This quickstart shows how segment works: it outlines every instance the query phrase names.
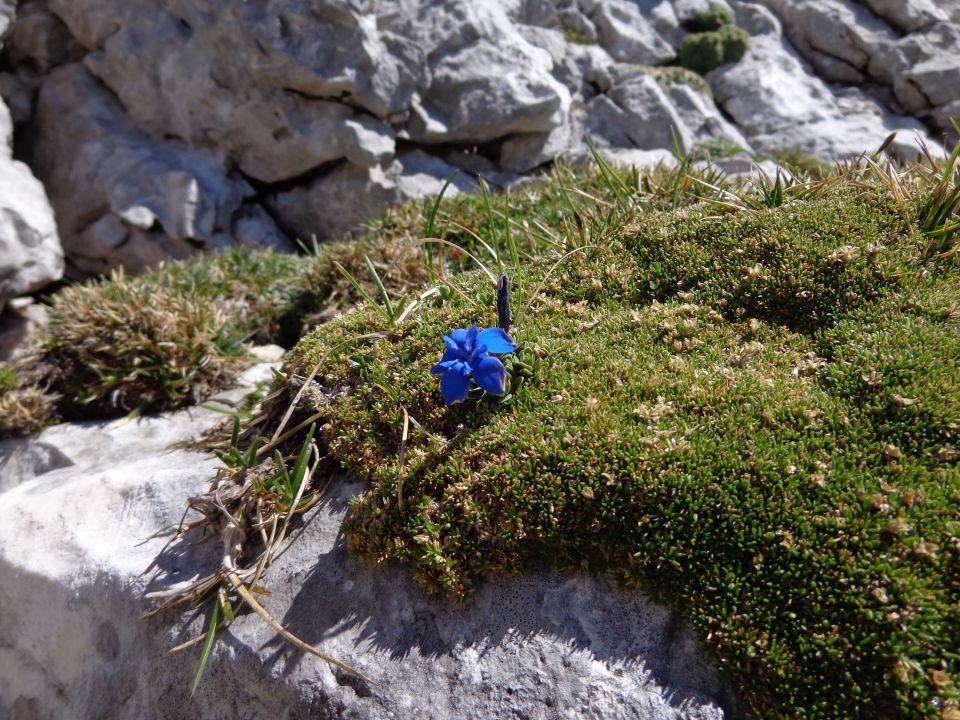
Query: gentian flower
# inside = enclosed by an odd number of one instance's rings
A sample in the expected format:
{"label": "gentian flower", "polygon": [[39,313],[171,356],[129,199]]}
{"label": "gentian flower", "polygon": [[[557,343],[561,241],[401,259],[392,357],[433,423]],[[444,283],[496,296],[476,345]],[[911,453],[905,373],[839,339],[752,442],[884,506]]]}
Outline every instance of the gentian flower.
{"label": "gentian flower", "polygon": [[431,370],[431,374],[441,374],[441,391],[445,404],[450,405],[465,400],[470,387],[471,373],[479,387],[491,394],[503,395],[505,391],[506,369],[503,363],[497,358],[489,356],[487,352],[502,354],[513,352],[517,347],[510,337],[500,328],[489,328],[481,332],[475,325],[468,329],[456,329],[442,338],[447,349],[443,357]]}

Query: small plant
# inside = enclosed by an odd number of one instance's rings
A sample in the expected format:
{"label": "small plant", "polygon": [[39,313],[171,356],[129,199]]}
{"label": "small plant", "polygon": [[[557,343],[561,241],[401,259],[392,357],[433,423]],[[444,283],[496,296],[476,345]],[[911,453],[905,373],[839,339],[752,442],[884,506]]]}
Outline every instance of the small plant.
{"label": "small plant", "polygon": [[692,153],[693,160],[701,161],[710,161],[745,154],[746,150],[735,143],[727,139],[711,139],[698,144],[694,149]]}
{"label": "small plant", "polygon": [[[957,161],[960,157],[960,142],[958,142],[942,168],[935,162],[925,146],[923,148],[936,175],[936,180],[931,194],[924,207],[921,218],[921,227],[930,240],[928,252],[932,254],[951,253],[955,252],[957,238],[960,234],[960,166]],[[960,128],[954,123],[959,133]]]}
{"label": "small plant", "polygon": [[690,34],[683,40],[678,55],[678,63],[682,66],[702,75],[706,75],[710,71],[728,64],[738,62],[745,54],[749,46],[749,36],[746,31],[733,25],[724,25],[716,30]]}
{"label": "small plant", "polygon": [[346,277],[357,292],[383,315],[389,326],[394,326],[399,315],[399,310],[393,303],[381,277],[375,266],[368,256],[363,256],[370,275],[379,291],[382,304],[373,299],[356,278],[338,262],[334,261],[335,267]]}
{"label": "small plant", "polygon": [[12,368],[5,364],[0,364],[0,396],[16,388],[18,384],[17,376]]}
{"label": "small plant", "polygon": [[669,88],[675,85],[687,85],[708,97],[713,98],[713,92],[708,83],[704,80],[703,76],[687,68],[676,65],[665,65],[663,66],[652,66],[646,69],[662,87]]}
{"label": "small plant", "polygon": [[[294,646],[370,682],[368,678],[349,666],[318,651],[282,627],[257,600],[253,594],[269,594],[259,583],[263,573],[272,561],[276,547],[282,544],[292,519],[313,507],[321,493],[310,488],[317,462],[311,468],[310,457],[320,458],[314,440],[316,425],[311,424],[297,454],[292,470],[287,468],[287,460],[276,446],[280,443],[257,436],[245,451],[240,449],[240,418],[235,416],[229,450],[216,453],[223,464],[209,492],[189,500],[189,508],[199,514],[199,519],[180,526],[171,539],[171,543],[192,531],[213,527],[222,539],[224,547],[222,565],[205,577],[184,588],[147,593],[146,597],[163,601],[161,605],[143,616],[150,617],[188,602],[195,607],[211,604],[209,624],[203,634],[172,649],[180,651],[203,643],[191,685],[191,696],[197,690],[213,649],[217,633],[234,621],[237,607],[245,604]],[[240,564],[249,537],[262,539],[261,552],[243,568]],[[271,461],[259,460],[269,449],[275,449]]]}
{"label": "small plant", "polygon": [[564,38],[569,42],[574,44],[587,45],[595,44],[595,39],[591,37],[583,32],[569,26],[563,26],[563,32]]}
{"label": "small plant", "polygon": [[432,368],[431,374],[441,374],[441,391],[445,403],[449,405],[465,401],[470,387],[471,374],[482,390],[494,395],[503,395],[505,391],[506,371],[503,362],[487,353],[506,354],[516,350],[516,345],[501,328],[489,328],[481,332],[474,326],[468,329],[456,329],[442,338],[447,349],[442,359]]}
{"label": "small plant", "polygon": [[721,27],[732,24],[734,20],[732,13],[726,8],[715,4],[711,4],[709,9],[700,11],[696,13],[683,23],[683,27],[689,32],[696,33],[714,31],[719,30]]}

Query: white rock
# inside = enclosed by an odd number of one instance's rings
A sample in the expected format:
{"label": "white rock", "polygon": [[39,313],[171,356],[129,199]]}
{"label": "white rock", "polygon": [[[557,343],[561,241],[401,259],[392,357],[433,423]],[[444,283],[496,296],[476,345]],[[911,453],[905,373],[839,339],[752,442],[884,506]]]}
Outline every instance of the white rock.
{"label": "white rock", "polygon": [[751,29],[750,49],[738,64],[713,71],[707,76],[718,102],[741,130],[756,151],[766,154],[781,149],[798,149],[813,157],[828,162],[839,158],[876,150],[891,132],[898,130],[900,143],[894,147],[911,160],[916,158],[912,136],[916,134],[930,144],[935,145],[918,120],[893,114],[854,88],[835,91],[814,74],[781,34],[780,24],[770,12],[754,4],[737,3],[738,23]]}
{"label": "white rock", "polygon": [[931,0],[862,0],[866,5],[876,14],[892,25],[906,32],[914,32],[934,23],[950,20],[948,14]]}
{"label": "white rock", "polygon": [[34,176],[29,167],[11,157],[12,123],[7,107],[0,101],[0,311],[8,299],[35,291],[63,276],[64,259],[52,210],[43,187]]}
{"label": "white rock", "polygon": [[44,82],[38,98],[35,132],[34,166],[44,182],[55,210],[63,243],[73,270],[77,274],[98,273],[119,265],[136,272],[169,257],[180,258],[213,246],[217,232],[230,232],[234,215],[253,190],[241,179],[228,175],[223,158],[170,143],[156,142],[132,126],[118,104],[79,64],[58,67]]}
{"label": "white rock", "polygon": [[695,143],[693,135],[685,125],[665,92],[652,76],[642,71],[638,71],[619,82],[603,95],[597,96],[585,105],[585,124],[588,134],[596,139],[598,146],[645,150],[668,149],[673,148],[673,138],[675,132],[683,151],[691,150]]}
{"label": "white rock", "polygon": [[[186,581],[218,564],[217,538],[179,543],[165,550],[165,532],[180,520],[187,496],[205,491],[217,462],[214,456],[168,447],[199,432],[221,415],[193,409],[162,417],[53,427],[28,444],[34,452],[36,476],[9,483],[9,462],[0,468],[0,482],[7,486],[0,509],[0,709],[2,717],[111,717],[117,720],[193,716],[206,718],[351,717],[378,720],[413,717],[440,720],[507,716],[621,718],[640,720],[721,720],[726,706],[737,712],[714,670],[705,663],[691,635],[664,609],[635,592],[616,592],[604,578],[564,576],[540,569],[522,578],[482,583],[466,607],[424,594],[405,569],[364,565],[349,557],[338,528],[361,485],[338,479],[261,580],[273,593],[260,599],[267,609],[298,637],[373,678],[373,686],[289,647],[255,615],[239,616],[217,642],[198,692],[191,699],[189,689],[199,647],[172,656],[167,649],[201,632],[204,617],[173,613],[144,621],[139,616],[152,605],[140,596],[143,591]],[[159,576],[140,576],[156,560]]]}
{"label": "white rock", "polygon": [[481,144],[516,132],[546,132],[559,125],[569,107],[571,93],[552,76],[552,60],[547,52],[530,44],[499,5],[492,3],[465,4],[454,0],[421,0],[414,3],[404,21],[390,26],[393,31],[409,33],[423,46],[429,58],[431,81],[413,101],[405,136],[414,141],[427,143],[468,141]]}
{"label": "white rock", "polygon": [[912,0],[908,2],[889,2],[885,0],[864,0],[863,4],[845,0],[760,0],[782,20],[788,37],[826,80],[858,84],[870,80],[891,86],[900,104],[910,113],[925,114],[956,99],[960,94],[960,30],[943,9],[928,0]]}
{"label": "white rock", "polygon": [[679,118],[682,127],[687,129],[692,136],[691,142],[694,146],[707,141],[724,141],[748,151],[752,151],[749,143],[737,127],[725,118],[710,98],[689,85],[679,83],[672,85],[665,91]]}
{"label": "white rock", "polygon": [[[610,0],[603,2],[581,0],[580,6],[595,25],[602,46],[615,60],[637,64],[654,65],[663,63],[675,58],[675,51],[641,12],[637,4],[624,0]],[[667,2],[661,4],[672,16],[672,9]],[[673,20],[674,27],[677,22],[674,15]]]}
{"label": "white rock", "polygon": [[893,42],[896,38],[896,33],[864,7],[845,0],[816,0],[812,2],[797,0],[761,0],[763,4],[772,10],[782,22],[786,35],[803,56],[808,59],[827,81],[846,81],[847,77],[832,71],[836,66],[859,72],[859,80],[863,80],[872,56],[881,44]]}
{"label": "white rock", "polygon": [[[364,117],[339,99],[343,97],[379,115],[397,111],[414,91],[407,68],[416,68],[415,58],[399,55],[403,41],[396,37],[390,46],[377,33],[371,17],[358,16],[334,3],[318,3],[314,9],[290,0],[257,12],[245,4],[206,3],[201,5],[179,2],[166,9],[142,0],[119,4],[115,13],[105,13],[94,0],[71,2],[53,1],[52,7],[92,52],[85,59],[86,64],[118,97],[137,126],[156,137],[176,136],[193,146],[235,158],[245,175],[269,183],[299,176],[323,164],[349,156],[354,163],[378,161],[392,142],[393,133],[384,123]],[[350,119],[363,126],[363,133],[344,124]],[[331,52],[331,47],[350,48],[347,52]]]}
{"label": "white rock", "polygon": [[2,47],[4,37],[16,13],[17,0],[0,0],[0,47]]}
{"label": "white rock", "polygon": [[7,303],[5,310],[0,316],[0,362],[6,362],[17,359],[36,347],[40,343],[39,333],[49,322],[48,306],[34,301],[31,297],[13,299]]}
{"label": "white rock", "polygon": [[[357,230],[364,221],[376,215],[389,205],[403,200],[423,197],[437,194],[451,175],[458,172],[457,168],[440,159],[420,151],[414,151],[400,156],[386,165],[367,168],[346,164],[315,180],[312,184],[281,193],[274,197],[271,204],[276,214],[283,218],[286,230],[294,237],[303,240],[316,236],[320,240],[338,239]],[[461,172],[447,190],[446,196],[451,197],[462,191],[469,191],[475,189],[475,182]]]}
{"label": "white rock", "polygon": [[711,11],[718,8],[733,13],[732,9],[726,0],[672,0],[672,6],[678,20],[682,23],[689,21],[698,13]]}

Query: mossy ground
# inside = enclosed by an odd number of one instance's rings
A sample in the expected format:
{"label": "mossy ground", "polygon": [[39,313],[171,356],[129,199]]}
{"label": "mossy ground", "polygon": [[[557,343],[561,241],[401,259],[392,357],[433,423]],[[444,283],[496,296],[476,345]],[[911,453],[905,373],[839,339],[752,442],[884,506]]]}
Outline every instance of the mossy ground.
{"label": "mossy ground", "polygon": [[[592,213],[598,200],[613,208],[613,199],[598,168],[558,169],[543,181],[498,198],[487,194],[406,203],[389,209],[356,240],[323,244],[304,255],[287,255],[240,247],[221,254],[165,265],[136,277],[115,276],[67,287],[50,299],[51,324],[42,337],[42,348],[4,369],[8,378],[0,380],[0,437],[33,433],[51,422],[170,410],[190,404],[231,383],[244,364],[243,342],[274,343],[291,348],[304,332],[356,304],[362,297],[337,266],[347,271],[369,295],[379,294],[366,262],[368,257],[388,292],[401,297],[427,282],[433,266],[448,274],[478,267],[471,255],[493,266],[514,250],[518,261],[565,247],[571,237],[583,238],[582,215]],[[656,167],[636,177],[644,192],[667,203],[671,184],[677,185],[679,199],[692,182],[686,179],[678,185],[671,170]],[[457,247],[422,242],[425,237],[440,237]]]}
{"label": "mossy ground", "polygon": [[[410,564],[427,586],[462,598],[484,574],[518,571],[544,558],[566,568],[605,571],[668,602],[686,617],[760,717],[954,717],[960,642],[960,365],[960,268],[955,258],[929,259],[913,205],[853,183],[818,197],[770,209],[721,216],[708,204],[644,216],[562,263],[531,300],[552,263],[528,263],[514,273],[515,337],[533,374],[503,399],[481,397],[445,408],[430,369],[442,352],[441,334],[458,327],[494,325],[492,288],[483,274],[464,274],[447,296],[392,330],[368,307],[322,327],[299,344],[286,368],[301,378],[319,363],[321,371],[304,412],[322,410],[325,448],[346,469],[370,481],[371,490],[356,500],[344,530],[355,553],[374,561],[397,560]],[[401,454],[404,411],[412,418],[410,435]],[[350,342],[377,328],[385,337]]]}
{"label": "mossy ground", "polygon": [[[13,429],[34,427],[56,392],[64,407],[116,413],[152,397],[158,410],[187,402],[228,377],[241,340],[296,338],[304,325],[320,324],[291,354],[265,417],[277,417],[314,367],[319,369],[291,423],[321,412],[321,440],[330,461],[371,482],[344,528],[353,551],[373,561],[405,561],[429,587],[462,599],[484,574],[519,572],[537,561],[606,572],[670,604],[684,615],[760,717],[861,717],[957,718],[960,629],[960,311],[956,216],[960,203],[957,169],[885,168],[866,160],[773,192],[769,186],[719,193],[717,174],[688,165],[617,173],[604,166],[573,172],[561,168],[544,183],[511,195],[461,198],[400,206],[379,219],[358,243],[326,246],[313,258],[239,253],[71,289],[53,304],[54,322],[39,360],[3,373],[0,401],[29,410]],[[494,325],[494,287],[470,256],[511,274],[518,353],[507,357],[512,389],[505,399],[482,396],[445,408],[430,369],[442,353],[441,335],[457,327]],[[438,290],[399,323],[368,305],[334,318],[360,296],[335,266],[339,262],[376,298],[367,256],[400,307],[430,282]],[[419,242],[424,235],[443,238],[459,247]],[[304,438],[291,437],[294,455]]]}

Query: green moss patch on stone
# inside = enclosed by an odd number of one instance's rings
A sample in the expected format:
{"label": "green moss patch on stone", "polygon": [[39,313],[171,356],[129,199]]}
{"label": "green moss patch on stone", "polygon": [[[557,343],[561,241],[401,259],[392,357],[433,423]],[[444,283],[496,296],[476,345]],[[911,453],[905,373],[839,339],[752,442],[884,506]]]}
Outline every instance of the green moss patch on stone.
{"label": "green moss patch on stone", "polygon": [[709,97],[713,97],[712,89],[700,74],[685,67],[674,65],[667,65],[663,66],[652,66],[646,69],[662,87],[668,88],[674,85],[684,84],[689,86]]}
{"label": "green moss patch on stone", "polygon": [[[934,718],[956,706],[960,634],[960,314],[956,302],[960,271],[956,258],[926,259],[912,208],[897,203],[881,189],[851,183],[821,197],[769,210],[722,215],[706,205],[641,216],[603,246],[583,251],[561,264],[511,331],[532,374],[503,399],[484,397],[446,408],[430,370],[443,351],[440,335],[456,327],[494,325],[493,290],[483,275],[467,273],[454,281],[459,289],[395,329],[383,329],[376,313],[364,308],[318,329],[296,348],[285,370],[299,378],[321,366],[302,413],[323,411],[323,441],[332,459],[371,484],[343,528],[354,552],[372,561],[407,562],[428,587],[462,598],[484,574],[518,571],[545,560],[566,568],[602,570],[667,602],[685,616],[760,717],[848,718],[856,716]],[[522,309],[552,263],[535,261],[514,274],[514,310]],[[411,418],[410,435],[400,456],[404,410]],[[378,328],[382,339],[355,339]]]}
{"label": "green moss patch on stone", "polygon": [[678,52],[677,62],[682,66],[702,75],[722,66],[740,61],[749,47],[749,36],[746,31],[733,25],[723,25],[716,30],[704,32],[693,33],[685,37]]}
{"label": "green moss patch on stone", "polygon": [[709,9],[700,11],[696,13],[683,23],[683,27],[689,32],[705,32],[717,30],[724,26],[732,24],[734,20],[732,13],[727,8],[715,4],[711,4]]}

